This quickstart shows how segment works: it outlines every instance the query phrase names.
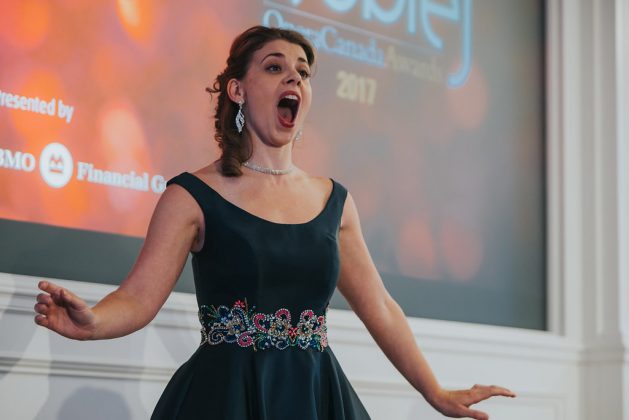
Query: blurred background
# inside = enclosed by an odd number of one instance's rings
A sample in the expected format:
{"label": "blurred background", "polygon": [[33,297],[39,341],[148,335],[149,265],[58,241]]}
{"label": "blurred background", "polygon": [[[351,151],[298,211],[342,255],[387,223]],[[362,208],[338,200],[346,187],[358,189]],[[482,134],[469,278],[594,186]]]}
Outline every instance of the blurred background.
{"label": "blurred background", "polygon": [[[11,1],[3,3],[0,36],[2,55],[0,125],[4,162],[0,169],[0,225],[6,232],[0,243],[11,250],[0,258],[0,271],[117,284],[124,278],[138,252],[153,208],[168,179],[184,170],[193,171],[219,158],[212,128],[213,104],[204,89],[224,67],[230,42],[244,29],[257,23],[301,30],[317,48],[318,60],[313,85],[313,103],[302,141],[295,146],[297,164],[313,174],[330,176],[345,185],[356,199],[368,247],[387,286],[410,316],[546,330],[546,266],[544,5],[542,1],[506,2],[498,0],[468,1],[235,1],[227,3],[198,0],[185,3],[118,0],[78,5],[74,2]],[[189,268],[179,282],[178,291],[194,292]],[[33,242],[46,242],[54,250],[33,255]],[[341,296],[335,296],[332,307],[348,308]]]}

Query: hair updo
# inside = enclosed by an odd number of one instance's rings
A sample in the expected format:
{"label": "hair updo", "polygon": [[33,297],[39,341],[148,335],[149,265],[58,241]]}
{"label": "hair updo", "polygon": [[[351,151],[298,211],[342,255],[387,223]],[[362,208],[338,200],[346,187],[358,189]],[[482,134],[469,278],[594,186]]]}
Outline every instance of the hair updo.
{"label": "hair updo", "polygon": [[246,30],[235,39],[231,46],[225,69],[216,78],[212,86],[205,89],[211,94],[218,94],[215,111],[215,132],[214,137],[221,151],[220,162],[220,169],[223,176],[242,176],[241,163],[250,158],[252,150],[249,138],[243,134],[239,134],[236,128],[235,119],[239,106],[230,99],[227,92],[227,83],[232,79],[243,80],[248,70],[253,54],[269,42],[277,40],[284,40],[302,47],[305,53],[309,65],[313,66],[315,58],[314,49],[308,40],[298,32],[292,30],[259,26],[255,26]]}

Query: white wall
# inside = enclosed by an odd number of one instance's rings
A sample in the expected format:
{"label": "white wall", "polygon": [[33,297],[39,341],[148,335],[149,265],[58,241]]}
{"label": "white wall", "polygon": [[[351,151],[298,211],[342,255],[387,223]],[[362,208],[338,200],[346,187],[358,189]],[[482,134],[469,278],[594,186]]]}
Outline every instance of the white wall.
{"label": "white wall", "polygon": [[[629,0],[549,0],[548,120],[549,258],[549,311],[551,331],[545,332],[410,318],[414,333],[444,387],[466,387],[475,383],[502,384],[519,393],[516,400],[493,400],[479,406],[492,414],[492,419],[591,420],[629,420]],[[0,273],[0,419],[146,419],[174,369],[189,357],[199,342],[195,297],[174,293],[148,328],[121,339],[97,342],[73,342],[51,334],[32,323],[37,278]],[[357,318],[350,312],[331,310],[329,316],[330,343],[340,361],[374,419],[442,419],[414,392],[381,354]],[[59,281],[92,302],[111,291],[109,286]]]}
{"label": "white wall", "polygon": [[[3,419],[86,419],[146,419],[174,369],[191,355],[199,341],[195,296],[175,293],[148,328],[124,338],[97,342],[74,342],[49,333],[32,322],[37,279],[24,276],[1,274],[0,281],[0,328],[3,332],[0,347],[0,411]],[[449,387],[471,386],[474,382],[506,384],[520,394],[517,400],[497,400],[484,405],[498,419],[544,419],[577,418],[573,408],[577,400],[578,368],[578,352],[566,339],[549,333],[411,318],[412,328],[442,383]],[[384,357],[360,322],[351,312],[331,310],[329,314],[330,343],[346,372],[374,419],[441,419],[401,377]],[[93,302],[111,290],[110,286],[61,281],[66,286]]]}

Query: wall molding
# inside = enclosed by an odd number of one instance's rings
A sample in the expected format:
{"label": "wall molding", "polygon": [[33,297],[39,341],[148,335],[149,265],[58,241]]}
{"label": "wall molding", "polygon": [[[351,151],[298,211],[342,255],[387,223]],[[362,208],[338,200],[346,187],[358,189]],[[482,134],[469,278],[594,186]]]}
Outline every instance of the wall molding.
{"label": "wall molding", "polygon": [[[571,364],[585,362],[584,353],[575,343],[563,337],[547,332],[446,321],[409,318],[409,323],[418,343],[424,352],[443,354],[488,357],[498,357],[502,359]],[[45,355],[27,356],[4,351],[0,347],[0,372],[30,373],[58,375],[87,376],[128,379],[165,381],[171,376],[177,364],[165,367],[147,365],[139,366],[132,361],[126,362],[115,359],[105,360],[99,355],[92,359],[87,354],[79,360],[75,356],[71,359]],[[38,293],[37,284],[40,279],[28,276],[0,273],[0,313],[12,313],[23,316],[34,316],[33,306]],[[171,294],[156,318],[144,329],[133,334],[145,334],[148,329],[174,328],[180,330],[198,332],[197,303],[194,295],[175,292]],[[328,314],[329,334],[332,347],[344,346],[373,349],[375,343],[358,317],[352,311],[331,309]],[[56,279],[49,280],[66,287],[92,304],[113,290],[114,286]],[[378,382],[377,379],[370,378],[369,383]],[[618,354],[608,353],[616,358]],[[38,326],[48,334],[53,334]]]}

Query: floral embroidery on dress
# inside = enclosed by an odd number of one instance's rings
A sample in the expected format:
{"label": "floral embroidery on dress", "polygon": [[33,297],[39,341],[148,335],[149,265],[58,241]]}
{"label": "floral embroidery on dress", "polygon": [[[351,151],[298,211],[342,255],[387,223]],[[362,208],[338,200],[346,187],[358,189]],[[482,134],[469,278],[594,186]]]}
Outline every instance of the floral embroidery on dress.
{"label": "floral embroidery on dress", "polygon": [[327,337],[327,329],[325,315],[316,316],[312,310],[306,310],[302,311],[296,326],[292,326],[290,310],[282,308],[271,314],[255,312],[255,306],[249,308],[246,299],[236,301],[231,308],[224,305],[216,306],[201,305],[199,309],[199,319],[203,328],[201,329],[202,339],[201,344],[208,343],[212,345],[223,343],[236,343],[241,347],[251,347],[255,350],[262,350],[273,348],[283,350],[289,347],[297,347],[303,349],[311,348],[322,352],[328,344]]}

